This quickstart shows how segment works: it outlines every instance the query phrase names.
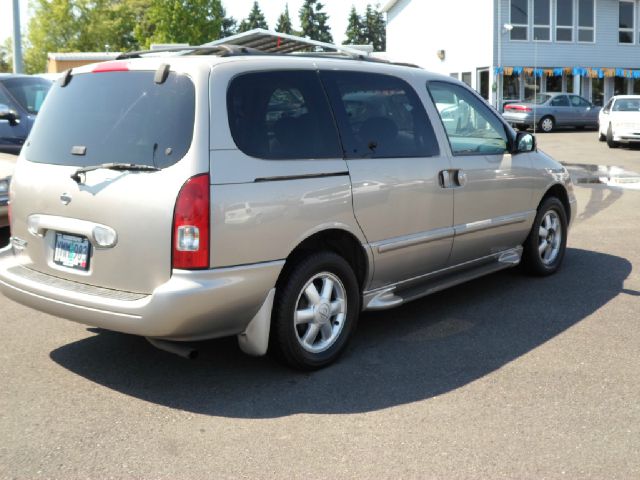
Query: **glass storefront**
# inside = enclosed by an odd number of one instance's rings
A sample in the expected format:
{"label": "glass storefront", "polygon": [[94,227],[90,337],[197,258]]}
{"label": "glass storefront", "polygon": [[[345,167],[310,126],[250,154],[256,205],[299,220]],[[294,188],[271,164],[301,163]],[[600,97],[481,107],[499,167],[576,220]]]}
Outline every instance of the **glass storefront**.
{"label": "glass storefront", "polygon": [[524,96],[525,100],[530,100],[534,98],[536,94],[540,93],[540,86],[541,88],[540,82],[544,79],[530,75],[524,75],[524,89],[525,87]]}
{"label": "glass storefront", "polygon": [[626,94],[627,90],[626,85],[626,79],[621,77],[615,77],[614,84],[614,95],[622,95]]}
{"label": "glass storefront", "polygon": [[562,92],[562,76],[549,76],[545,78],[546,88],[546,92]]}
{"label": "glass storefront", "polygon": [[503,76],[503,100],[518,100],[520,97],[519,87],[520,83],[520,76],[511,75],[509,76]]}
{"label": "glass storefront", "polygon": [[633,81],[632,79],[633,85],[633,94],[638,95],[640,95],[640,79],[634,79]]}
{"label": "glass storefront", "polygon": [[592,78],[591,81],[591,95],[592,103],[597,106],[604,106],[604,84],[605,78]]}

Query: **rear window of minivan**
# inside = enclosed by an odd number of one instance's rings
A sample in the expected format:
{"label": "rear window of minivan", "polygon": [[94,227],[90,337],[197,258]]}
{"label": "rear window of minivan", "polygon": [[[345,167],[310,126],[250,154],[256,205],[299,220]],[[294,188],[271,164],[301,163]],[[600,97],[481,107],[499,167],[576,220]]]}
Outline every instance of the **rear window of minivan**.
{"label": "rear window of minivan", "polygon": [[153,166],[159,168],[165,168],[178,162],[187,152],[191,144],[193,134],[195,111],[195,87],[187,76],[171,72],[163,84],[154,83],[154,71],[124,71],[80,74],[73,76],[69,84],[63,88],[56,84],[49,93],[23,151],[27,159],[33,162],[72,166],[91,166],[114,162]]}

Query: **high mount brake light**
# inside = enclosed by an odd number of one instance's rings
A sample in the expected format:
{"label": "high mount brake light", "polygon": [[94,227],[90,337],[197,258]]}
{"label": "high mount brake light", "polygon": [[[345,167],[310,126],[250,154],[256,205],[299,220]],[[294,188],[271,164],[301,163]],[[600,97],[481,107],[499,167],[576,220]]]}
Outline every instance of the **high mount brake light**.
{"label": "high mount brake light", "polygon": [[189,178],[182,187],[177,197],[175,206],[172,236],[173,240],[172,252],[173,256],[172,267],[178,269],[204,269],[209,267],[210,209],[210,181],[209,174],[202,174]]}
{"label": "high mount brake light", "polygon": [[126,61],[108,61],[101,63],[97,64],[92,71],[92,73],[114,72],[117,71],[129,71],[128,62]]}

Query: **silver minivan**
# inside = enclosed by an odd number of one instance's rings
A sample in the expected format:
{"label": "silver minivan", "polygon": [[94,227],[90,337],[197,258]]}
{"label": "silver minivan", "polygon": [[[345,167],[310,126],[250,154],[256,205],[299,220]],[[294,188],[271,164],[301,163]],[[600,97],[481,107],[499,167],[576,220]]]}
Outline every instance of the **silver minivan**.
{"label": "silver minivan", "polygon": [[89,325],[147,337],[156,346],[185,355],[190,351],[180,343],[236,335],[242,351],[256,356],[271,352],[288,364],[305,370],[323,367],[336,359],[353,335],[360,311],[388,309],[467,280],[522,263],[534,275],[555,273],[564,258],[569,223],[575,215],[575,199],[567,169],[537,149],[533,135],[514,131],[482,98],[458,81],[408,66],[319,55],[265,55],[238,48],[218,47],[165,55],[137,53],[109,62],[75,69],[64,74],[50,92],[16,166],[10,192],[12,241],[0,254],[0,289],[8,298],[42,311]]}

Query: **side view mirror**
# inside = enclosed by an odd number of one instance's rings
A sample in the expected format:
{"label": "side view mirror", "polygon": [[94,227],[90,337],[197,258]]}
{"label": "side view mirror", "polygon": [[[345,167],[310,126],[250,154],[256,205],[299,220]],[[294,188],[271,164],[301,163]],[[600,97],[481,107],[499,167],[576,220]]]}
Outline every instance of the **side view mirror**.
{"label": "side view mirror", "polygon": [[10,125],[14,126],[18,123],[19,117],[18,113],[11,109],[5,104],[0,104],[0,120],[8,120]]}
{"label": "side view mirror", "polygon": [[515,153],[531,152],[536,150],[536,142],[535,137],[531,134],[523,131],[517,133],[513,146],[514,146],[512,153],[517,154]]}

